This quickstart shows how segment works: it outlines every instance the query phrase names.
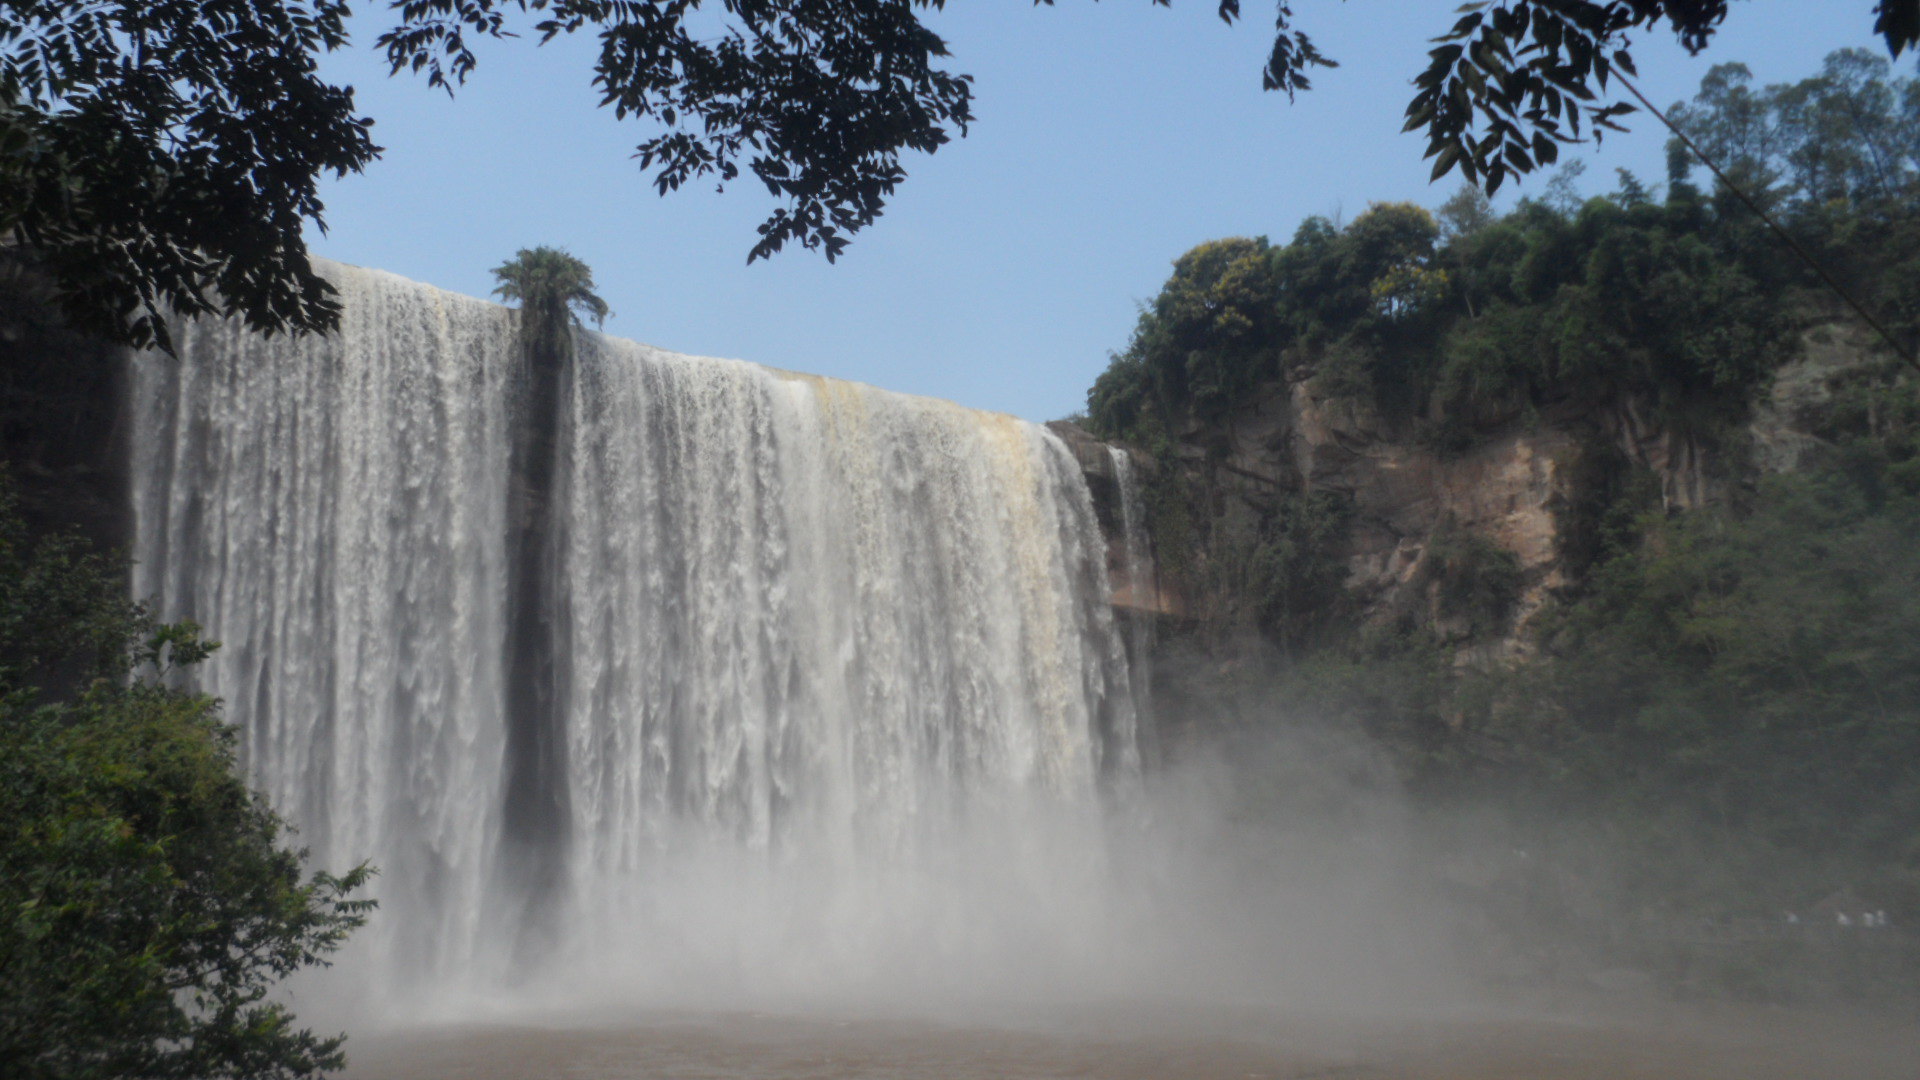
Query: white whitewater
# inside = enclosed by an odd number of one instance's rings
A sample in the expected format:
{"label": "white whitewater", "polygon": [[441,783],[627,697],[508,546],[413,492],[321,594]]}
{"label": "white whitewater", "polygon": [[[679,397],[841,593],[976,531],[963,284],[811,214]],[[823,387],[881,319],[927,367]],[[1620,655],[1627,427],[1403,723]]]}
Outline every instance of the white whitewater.
{"label": "white whitewater", "polygon": [[[902,934],[967,939],[947,898],[921,911],[870,893],[978,843],[989,850],[957,873],[1020,876],[993,845],[1029,842],[1050,821],[1096,817],[1101,790],[1138,772],[1135,710],[1124,645],[1109,613],[1103,538],[1072,454],[1045,429],[1002,415],[738,362],[683,356],[581,331],[562,399],[554,519],[562,554],[550,588],[559,660],[563,827],[551,830],[562,877],[542,894],[513,879],[502,845],[509,744],[504,693],[510,424],[516,314],[379,273],[326,264],[346,308],[333,339],[260,339],[219,321],[179,327],[182,359],[140,358],[134,379],[136,592],[168,619],[193,618],[225,645],[196,677],[240,729],[247,768],[323,866],[377,863],[381,913],[359,946],[388,987],[505,983],[542,925],[576,956],[632,948],[660,958],[659,933],[685,934],[717,896],[735,912],[712,921],[704,947],[752,964],[741,926],[830,953],[857,939],[883,941],[876,909],[915,923]],[[798,916],[793,873],[823,884]],[[996,823],[956,841],[952,823],[976,816]],[[663,890],[665,875],[713,886]]]}
{"label": "white whitewater", "polygon": [[1112,445],[1108,449],[1118,487],[1122,549],[1121,569],[1126,606],[1131,608],[1124,627],[1137,732],[1136,744],[1146,749],[1158,749],[1152,717],[1151,665],[1155,642],[1155,615],[1161,605],[1160,589],[1139,475],[1129,452]]}

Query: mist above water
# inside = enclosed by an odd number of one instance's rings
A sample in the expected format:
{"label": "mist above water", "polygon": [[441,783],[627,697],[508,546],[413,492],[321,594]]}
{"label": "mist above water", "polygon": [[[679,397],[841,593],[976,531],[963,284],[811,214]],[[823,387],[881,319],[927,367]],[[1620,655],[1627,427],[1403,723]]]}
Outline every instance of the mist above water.
{"label": "mist above water", "polygon": [[[737,362],[681,356],[580,331],[559,383],[546,560],[526,625],[553,637],[549,715],[515,717],[506,691],[513,548],[514,425],[528,422],[513,313],[378,273],[327,264],[346,311],[336,338],[262,340],[223,322],[180,327],[181,361],[141,358],[134,381],[137,595],[227,643],[197,677],[239,727],[248,770],[325,868],[376,863],[380,912],[321,986],[372,1015],[470,1016],[488,1009],[737,1006],[937,1010],[972,1004],[1169,994],[1313,1000],[1401,994],[1433,950],[1404,875],[1391,786],[1337,784],[1340,813],[1326,813],[1327,762],[1366,755],[1353,746],[1261,743],[1142,772],[1141,673],[1109,608],[1106,543],[1073,455],[1045,429],[1012,418]],[[1135,505],[1123,508],[1128,573],[1151,575]]]}

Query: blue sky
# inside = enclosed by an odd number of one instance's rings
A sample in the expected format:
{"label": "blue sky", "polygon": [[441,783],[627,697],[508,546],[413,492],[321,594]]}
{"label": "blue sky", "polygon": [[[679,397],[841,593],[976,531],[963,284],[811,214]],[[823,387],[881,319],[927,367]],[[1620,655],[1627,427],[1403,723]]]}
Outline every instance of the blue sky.
{"label": "blue sky", "polygon": [[[491,289],[489,270],[524,245],[561,245],[588,262],[614,312],[608,331],[676,351],[731,357],[863,382],[1042,420],[1073,413],[1181,252],[1211,237],[1264,234],[1283,241],[1306,215],[1352,216],[1374,201],[1410,200],[1436,206],[1458,187],[1454,177],[1429,186],[1421,139],[1398,128],[1429,38],[1451,22],[1452,0],[1295,0],[1296,19],[1342,67],[1315,73],[1315,88],[1293,103],[1258,86],[1270,34],[1270,7],[1250,0],[1241,25],[1221,25],[1209,0],[1176,0],[1169,10],[1141,0],[1063,0],[1051,9],[1016,0],[955,0],[929,21],[949,40],[955,68],[976,75],[976,123],[969,137],[907,162],[909,176],[884,215],[835,265],[799,249],[747,266],[744,257],[771,202],[746,183],[717,196],[708,184],[659,198],[629,156],[648,130],[595,107],[590,36],[537,48],[527,39],[486,48],[474,79],[453,100],[414,77],[387,77],[370,44],[384,24],[384,4],[368,4],[356,21],[357,49],[328,58],[328,77],[354,85],[387,155],[366,172],[325,186],[330,233],[310,237],[316,253],[478,296]],[[1667,35],[1637,42],[1642,89],[1661,105],[1690,95],[1712,63],[1744,61],[1764,83],[1808,76],[1832,48],[1874,47],[1869,0],[1738,2],[1722,34],[1702,57],[1692,59]],[[1634,116],[1630,133],[1586,150],[1588,188],[1608,187],[1617,167],[1661,179],[1664,134],[1650,117]]]}

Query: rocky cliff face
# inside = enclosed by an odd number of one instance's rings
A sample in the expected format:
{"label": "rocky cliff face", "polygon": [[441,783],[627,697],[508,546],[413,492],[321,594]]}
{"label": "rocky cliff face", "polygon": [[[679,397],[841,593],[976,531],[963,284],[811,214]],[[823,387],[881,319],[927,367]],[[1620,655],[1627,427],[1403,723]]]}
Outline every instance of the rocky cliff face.
{"label": "rocky cliff face", "polygon": [[125,445],[121,396],[124,352],[62,321],[54,312],[47,283],[17,260],[0,251],[0,463],[10,475],[26,522],[36,533],[78,529],[102,551],[122,548],[130,537],[124,494]]}
{"label": "rocky cliff face", "polygon": [[[1745,424],[1694,427],[1659,419],[1651,402],[1565,400],[1491,419],[1464,449],[1435,446],[1410,423],[1393,423],[1369,407],[1329,396],[1309,376],[1269,382],[1241,407],[1218,419],[1185,418],[1159,455],[1157,475],[1180,496],[1192,521],[1175,524],[1187,537],[1170,537],[1165,512],[1151,519],[1157,547],[1191,546],[1187,559],[1173,558],[1162,613],[1207,622],[1249,622],[1257,605],[1231,593],[1250,586],[1245,576],[1219,572],[1271,536],[1302,493],[1331,493],[1347,508],[1335,556],[1344,566],[1346,594],[1362,623],[1407,620],[1429,628],[1466,664],[1525,658],[1536,617],[1584,571],[1596,486],[1637,474],[1665,509],[1688,509],[1727,499],[1765,472],[1796,470],[1831,448],[1821,435],[1836,388],[1874,364],[1868,334],[1846,324],[1828,323],[1804,333],[1798,357],[1784,366],[1752,405]],[[1110,536],[1118,536],[1113,467],[1103,445],[1070,424],[1054,425],[1082,460]],[[1497,612],[1470,611],[1450,602],[1449,581],[1477,558],[1496,591]]]}

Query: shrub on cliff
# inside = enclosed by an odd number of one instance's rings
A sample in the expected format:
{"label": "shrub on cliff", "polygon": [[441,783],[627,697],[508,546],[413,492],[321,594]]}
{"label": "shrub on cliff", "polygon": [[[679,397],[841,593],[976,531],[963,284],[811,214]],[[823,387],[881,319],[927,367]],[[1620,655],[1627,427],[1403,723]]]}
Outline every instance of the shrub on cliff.
{"label": "shrub on cliff", "polygon": [[1420,320],[1446,292],[1447,273],[1432,263],[1438,226],[1430,213],[1410,204],[1377,204],[1341,230],[1317,216],[1301,224],[1291,244],[1275,249],[1264,239],[1233,238],[1201,244],[1176,260],[1173,273],[1159,295],[1142,312],[1129,344],[1089,393],[1089,419],[1095,431],[1108,437],[1135,438],[1179,411],[1211,419],[1242,402],[1257,384],[1281,376],[1283,363],[1355,335],[1400,339],[1419,333]]}
{"label": "shrub on cliff", "polygon": [[1089,419],[1096,430],[1112,433],[1135,430],[1144,419],[1143,402],[1181,401],[1203,411],[1240,399],[1253,384],[1276,373],[1279,336],[1276,288],[1265,238],[1233,238],[1201,244],[1176,260],[1174,272],[1158,296],[1140,315],[1132,340],[1089,394]]}

